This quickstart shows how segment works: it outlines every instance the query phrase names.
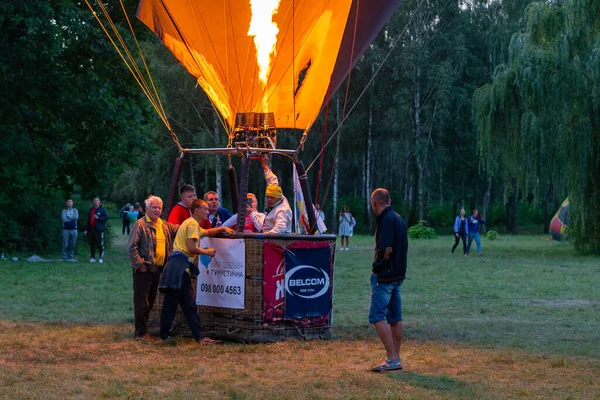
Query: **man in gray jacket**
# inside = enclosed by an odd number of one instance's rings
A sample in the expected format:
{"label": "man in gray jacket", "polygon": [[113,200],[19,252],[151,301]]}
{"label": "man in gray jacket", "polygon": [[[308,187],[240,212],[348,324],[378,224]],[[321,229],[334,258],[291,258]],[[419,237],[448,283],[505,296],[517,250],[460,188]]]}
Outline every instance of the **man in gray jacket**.
{"label": "man in gray jacket", "polygon": [[133,270],[134,313],[135,335],[135,340],[151,341],[155,340],[149,335],[147,325],[148,316],[156,298],[160,275],[168,257],[173,250],[173,240],[179,226],[167,222],[160,219],[163,204],[162,199],[156,196],[151,196],[145,201],[146,209],[146,215],[134,223],[131,229],[128,245],[128,253]]}
{"label": "man in gray jacket", "polygon": [[63,223],[62,244],[62,256],[63,260],[76,261],[74,258],[74,253],[78,234],[77,227],[77,221],[79,217],[79,214],[77,209],[73,207],[73,200],[69,198],[66,202],[66,208],[62,210],[61,217]]}

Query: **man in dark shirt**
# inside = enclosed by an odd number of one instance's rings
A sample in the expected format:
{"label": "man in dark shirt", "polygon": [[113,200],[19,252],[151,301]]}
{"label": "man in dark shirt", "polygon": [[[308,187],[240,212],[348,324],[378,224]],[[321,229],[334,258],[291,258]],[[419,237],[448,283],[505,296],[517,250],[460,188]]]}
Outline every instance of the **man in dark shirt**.
{"label": "man in dark shirt", "polygon": [[383,363],[374,367],[372,371],[377,372],[403,369],[400,359],[400,347],[403,336],[403,331],[401,307],[401,292],[400,287],[406,276],[408,242],[406,225],[400,216],[392,209],[390,194],[386,189],[379,188],[373,192],[370,199],[372,208],[377,217],[375,237],[375,251],[371,279],[371,301],[369,315],[369,323],[373,324],[386,350],[387,358]]}
{"label": "man in dark shirt", "polygon": [[91,257],[90,262],[92,263],[96,262],[95,256],[96,252],[96,249],[99,249],[99,257],[98,262],[102,265],[104,254],[104,234],[108,217],[106,210],[101,204],[99,197],[95,197],[93,201],[93,206],[89,211],[87,225],[84,232],[84,236],[88,237],[91,251]]}

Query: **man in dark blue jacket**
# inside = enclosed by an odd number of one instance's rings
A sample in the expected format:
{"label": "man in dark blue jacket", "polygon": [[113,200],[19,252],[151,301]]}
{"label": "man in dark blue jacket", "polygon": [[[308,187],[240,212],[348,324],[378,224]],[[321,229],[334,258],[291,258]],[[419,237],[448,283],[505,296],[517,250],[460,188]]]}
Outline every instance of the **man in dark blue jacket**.
{"label": "man in dark blue jacket", "polygon": [[403,369],[400,359],[400,347],[403,336],[400,287],[406,277],[408,243],[406,226],[402,218],[392,209],[390,194],[386,189],[379,188],[373,192],[370,199],[372,208],[377,217],[375,237],[375,251],[371,279],[371,301],[369,315],[369,323],[373,324],[386,350],[387,358],[383,363],[374,367],[372,371],[377,372]]}
{"label": "man in dark blue jacket", "polygon": [[221,227],[223,223],[229,219],[232,215],[229,210],[220,206],[219,194],[213,191],[209,191],[204,194],[204,201],[206,201],[208,205],[208,212],[209,210],[208,218],[202,222],[201,228],[206,229],[217,228]]}
{"label": "man in dark blue jacket", "polygon": [[101,265],[103,263],[104,249],[104,237],[105,225],[108,218],[107,212],[103,206],[101,206],[100,200],[97,196],[93,201],[94,206],[89,210],[87,218],[87,225],[84,234],[88,239],[91,250],[91,257],[90,262],[92,263],[96,262],[95,256],[97,247],[99,251],[99,257],[98,261]]}

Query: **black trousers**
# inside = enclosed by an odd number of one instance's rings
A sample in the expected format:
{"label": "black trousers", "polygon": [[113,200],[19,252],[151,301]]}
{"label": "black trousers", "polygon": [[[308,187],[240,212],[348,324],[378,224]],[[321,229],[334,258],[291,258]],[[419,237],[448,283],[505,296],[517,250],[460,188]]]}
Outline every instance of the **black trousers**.
{"label": "black trousers", "polygon": [[170,336],[170,332],[174,321],[178,305],[180,305],[189,327],[195,339],[200,340],[204,336],[201,330],[200,320],[197,311],[196,303],[193,297],[193,290],[190,276],[187,272],[184,274],[181,289],[171,289],[164,293],[164,298],[161,312],[160,323],[160,335],[163,340]]}
{"label": "black trousers", "polygon": [[88,232],[88,239],[90,246],[91,254],[91,258],[95,258],[97,248],[99,251],[99,258],[104,258],[104,231],[99,231],[93,228]]}
{"label": "black trousers", "polygon": [[130,233],[130,225],[129,220],[125,221],[126,220],[122,220],[122,235],[126,235],[125,234],[126,231],[129,236]]}
{"label": "black trousers", "polygon": [[133,290],[134,314],[135,336],[138,337],[143,336],[148,332],[147,323],[150,312],[154,304],[156,298],[160,275],[159,271],[153,272],[141,272],[133,271]]}
{"label": "black trousers", "polygon": [[467,254],[467,249],[466,234],[464,233],[459,233],[459,234],[458,238],[455,233],[455,243],[452,248],[452,253],[454,252],[459,243],[460,239],[462,239],[463,247],[463,254]]}

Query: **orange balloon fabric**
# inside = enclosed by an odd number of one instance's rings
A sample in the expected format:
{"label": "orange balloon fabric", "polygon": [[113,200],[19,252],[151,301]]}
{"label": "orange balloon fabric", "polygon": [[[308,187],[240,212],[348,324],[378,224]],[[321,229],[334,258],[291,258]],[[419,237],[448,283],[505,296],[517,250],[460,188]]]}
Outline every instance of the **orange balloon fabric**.
{"label": "orange balloon fabric", "polygon": [[259,69],[254,38],[248,34],[252,14],[249,0],[228,1],[216,0],[203,1],[181,0],[141,0],[138,9],[138,18],[156,33],[183,65],[197,80],[228,124],[233,127],[236,112],[274,112],[276,127],[308,129],[318,114],[330,81],[346,26],[352,0],[307,0],[301,1],[281,0],[277,11],[272,18],[279,28],[266,84],[259,80]]}

